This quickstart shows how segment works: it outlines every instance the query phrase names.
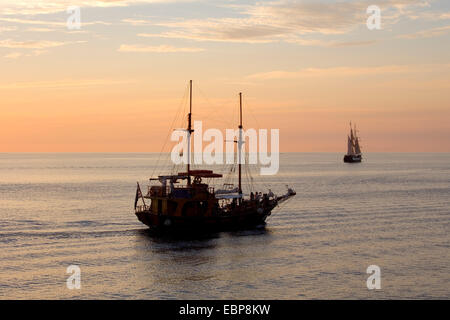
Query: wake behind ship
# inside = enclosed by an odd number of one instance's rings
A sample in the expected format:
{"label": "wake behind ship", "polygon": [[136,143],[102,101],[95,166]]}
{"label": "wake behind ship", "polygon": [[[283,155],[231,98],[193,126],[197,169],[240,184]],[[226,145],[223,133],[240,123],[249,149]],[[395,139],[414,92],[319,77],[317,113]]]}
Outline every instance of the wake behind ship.
{"label": "wake behind ship", "polygon": [[[242,188],[241,147],[243,143],[242,106],[242,94],[240,94],[240,115],[239,132],[238,149],[238,185],[224,183],[224,189],[218,190],[203,182],[203,179],[219,179],[223,176],[210,170],[191,170],[190,163],[192,124],[192,81],[190,81],[189,93],[190,98],[187,130],[188,139],[187,158],[187,167],[185,172],[180,172],[174,175],[161,175],[156,178],[151,178],[150,181],[158,181],[159,185],[148,185],[147,193],[143,195],[138,182],[135,200],[135,214],[140,221],[152,229],[165,230],[179,230],[188,231],[201,229],[209,231],[235,229],[264,225],[267,217],[271,215],[272,210],[281,203],[296,195],[295,191],[289,187],[284,195],[278,196],[272,193],[269,188],[267,193],[257,192],[244,196]],[[143,203],[138,205],[139,199]]]}

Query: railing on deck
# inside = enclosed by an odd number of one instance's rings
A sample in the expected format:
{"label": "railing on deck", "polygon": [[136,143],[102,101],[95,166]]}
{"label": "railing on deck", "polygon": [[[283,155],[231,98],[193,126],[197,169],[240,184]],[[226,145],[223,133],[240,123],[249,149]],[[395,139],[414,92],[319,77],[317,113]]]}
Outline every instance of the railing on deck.
{"label": "railing on deck", "polygon": [[[167,196],[171,193],[170,186],[166,186],[165,188],[161,186],[148,186],[148,189],[146,197],[152,196],[155,197],[163,197]],[[174,186],[174,192],[178,189],[186,189],[191,191],[193,189],[187,188],[185,187],[187,186]],[[213,187],[208,187],[207,191],[214,196],[215,192],[215,188]]]}
{"label": "railing on deck", "polygon": [[170,188],[171,187],[167,186],[164,188],[161,186],[148,186],[148,189],[147,196],[154,196],[161,197],[170,194]]}
{"label": "railing on deck", "polygon": [[148,211],[150,208],[150,206],[144,205],[140,205],[136,207],[135,211],[138,212]]}

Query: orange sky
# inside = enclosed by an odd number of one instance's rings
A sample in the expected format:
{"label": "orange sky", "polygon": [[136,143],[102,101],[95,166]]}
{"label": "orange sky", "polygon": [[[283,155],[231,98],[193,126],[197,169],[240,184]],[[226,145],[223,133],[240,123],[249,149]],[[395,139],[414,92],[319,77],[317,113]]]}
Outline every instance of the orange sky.
{"label": "orange sky", "polygon": [[[24,7],[12,1],[1,0],[0,12],[0,152],[159,152],[181,103],[186,108],[185,94],[189,79],[194,79],[194,119],[205,120],[205,127],[230,128],[237,125],[238,91],[244,92],[244,127],[280,129],[280,151],[345,151],[348,121],[356,122],[365,152],[396,151],[450,151],[450,22],[449,5],[443,1],[431,1],[429,7],[422,7],[418,1],[384,1],[385,18],[382,30],[369,31],[365,26],[365,1],[354,1],[338,10],[325,1],[318,7],[297,1],[277,2],[246,2],[245,6],[226,6],[220,1],[216,3],[161,1],[119,1],[98,8],[98,1],[80,1],[85,25],[79,31],[68,31],[65,26],[67,1],[61,0],[37,1],[35,7]],[[292,22],[281,8],[299,17]],[[308,14],[318,19],[301,19]],[[223,30],[231,24],[237,29]]]}

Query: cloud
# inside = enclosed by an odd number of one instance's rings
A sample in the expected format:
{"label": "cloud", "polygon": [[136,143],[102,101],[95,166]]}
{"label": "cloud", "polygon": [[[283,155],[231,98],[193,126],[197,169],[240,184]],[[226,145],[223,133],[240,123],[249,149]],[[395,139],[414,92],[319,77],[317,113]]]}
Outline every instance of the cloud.
{"label": "cloud", "polygon": [[411,12],[410,13],[410,18],[413,20],[428,20],[432,21],[441,20],[445,20],[450,19],[450,12],[435,11],[431,10],[431,11]]}
{"label": "cloud", "polygon": [[[239,16],[234,17],[195,19],[180,19],[153,23],[154,26],[167,28],[160,33],[149,33],[141,32],[137,36],[146,37],[174,38],[201,41],[264,43],[282,41],[307,45],[331,46],[366,45],[374,42],[344,42],[340,45],[322,40],[318,40],[317,36],[327,37],[347,34],[359,27],[365,27],[367,16],[366,9],[373,2],[361,0],[361,1],[346,2],[336,1],[331,2],[317,1],[288,1],[260,2],[250,5],[229,5]],[[423,1],[415,0],[379,0],[377,4],[383,7],[383,26],[385,27],[396,22],[402,17],[407,17],[419,7],[423,6]],[[144,23],[144,21],[135,21],[135,23]],[[144,24],[152,24],[146,20]],[[313,35],[317,39],[310,39]]]}
{"label": "cloud", "polygon": [[30,28],[26,29],[26,31],[31,32],[54,32],[55,30],[56,29],[44,28]]}
{"label": "cloud", "polygon": [[399,38],[411,39],[424,38],[428,38],[441,36],[446,34],[450,32],[450,25],[448,26],[438,27],[430,29],[420,31],[415,33],[409,34],[400,35]]}
{"label": "cloud", "polygon": [[18,52],[15,52],[7,54],[3,57],[5,58],[12,59],[16,59],[22,56],[24,54],[19,52]]}
{"label": "cloud", "polygon": [[185,47],[177,47],[166,45],[155,46],[133,45],[128,45],[122,44],[118,50],[120,52],[135,52],[146,53],[150,52],[157,53],[174,53],[183,52],[187,53],[200,52],[205,50],[203,48]]}
{"label": "cloud", "polygon": [[4,57],[5,58],[12,59],[16,59],[22,57],[27,57],[38,56],[48,52],[49,51],[45,50],[37,49],[39,50],[34,50],[29,53],[18,52],[14,52],[6,54]]}
{"label": "cloud", "polygon": [[0,43],[0,47],[7,48],[12,48],[33,49],[40,49],[56,47],[62,46],[68,43],[67,42],[51,41],[44,40],[28,41],[16,41],[9,39],[5,39],[7,40],[1,40]]}
{"label": "cloud", "polygon": [[[126,7],[134,4],[155,3],[179,2],[180,0],[76,0],[78,1],[70,0],[34,0],[28,1],[6,0],[1,0],[0,5],[3,14],[10,15],[31,15],[48,14],[60,12],[65,12],[68,7],[71,6],[76,5],[80,7],[99,7],[103,8],[108,7]],[[184,2],[188,2],[188,0],[181,0]]]}
{"label": "cloud", "polygon": [[135,81],[129,80],[101,79],[81,79],[75,80],[69,79],[64,80],[46,81],[18,82],[12,83],[6,83],[0,84],[0,89],[17,89],[40,88],[54,88],[77,87],[92,87],[110,85],[116,85],[121,84],[132,83]]}
{"label": "cloud", "polygon": [[8,32],[17,30],[17,27],[6,27],[0,26],[0,33],[4,32]]}
{"label": "cloud", "polygon": [[368,40],[370,41],[357,41],[339,42],[333,42],[329,45],[332,47],[345,47],[362,46],[371,45],[377,42],[378,41],[372,40]]}
{"label": "cloud", "polygon": [[343,47],[362,46],[371,45],[377,42],[378,41],[373,40],[363,41],[329,41],[314,39],[297,38],[293,38],[291,39],[287,39],[286,42],[299,44],[303,46],[307,46],[330,47]]}
{"label": "cloud", "polygon": [[[67,22],[42,20],[29,19],[11,18],[0,18],[0,21],[4,21],[4,22],[20,24],[31,25],[42,25],[46,27],[60,27],[67,28]],[[99,25],[111,25],[111,23],[102,21],[92,21],[88,22],[82,21],[81,24],[82,26]]]}
{"label": "cloud", "polygon": [[131,26],[136,26],[151,25],[152,23],[150,21],[141,19],[133,19],[130,18],[126,19],[122,19],[121,21],[126,24],[133,25]]}
{"label": "cloud", "polygon": [[12,59],[16,59],[22,57],[28,57],[39,56],[49,51],[45,49],[59,47],[70,44],[81,43],[85,43],[85,41],[62,42],[58,41],[37,40],[25,41],[17,41],[9,39],[4,40],[0,40],[0,48],[16,49],[23,50],[27,52],[14,52],[6,54],[4,58]]}
{"label": "cloud", "polygon": [[0,18],[0,21],[9,22],[7,23],[26,24],[38,25],[53,26],[66,26],[66,22],[57,22],[53,21],[35,20],[26,19],[14,18]]}
{"label": "cloud", "polygon": [[295,71],[288,71],[278,70],[253,74],[246,76],[245,79],[250,80],[264,80],[287,79],[293,79],[306,78],[308,79],[320,77],[342,77],[368,75],[393,74],[411,73],[414,72],[424,72],[436,70],[441,70],[446,68],[450,68],[450,64],[438,64],[440,65],[433,64],[429,65],[393,65],[369,67],[343,67],[321,68],[307,68]]}

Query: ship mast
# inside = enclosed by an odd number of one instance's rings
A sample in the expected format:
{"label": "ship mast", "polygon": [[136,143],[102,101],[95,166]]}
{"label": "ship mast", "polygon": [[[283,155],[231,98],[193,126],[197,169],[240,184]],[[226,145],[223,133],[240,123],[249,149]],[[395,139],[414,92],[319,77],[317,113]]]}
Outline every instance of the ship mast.
{"label": "ship mast", "polygon": [[243,128],[242,121],[242,93],[239,93],[240,103],[240,119],[239,132],[238,151],[238,190],[240,198],[239,197],[239,202],[243,201],[242,200],[242,194],[241,175],[241,171],[242,143],[243,145],[242,138],[242,132]]}
{"label": "ship mast", "polygon": [[190,80],[190,84],[189,88],[190,94],[190,102],[188,118],[188,124],[187,131],[188,137],[187,145],[188,143],[187,150],[187,158],[188,156],[187,163],[188,185],[191,185],[190,166],[191,157],[190,153],[191,149],[190,142],[191,144],[191,133],[195,130],[192,130],[191,117],[192,119],[192,80]]}

